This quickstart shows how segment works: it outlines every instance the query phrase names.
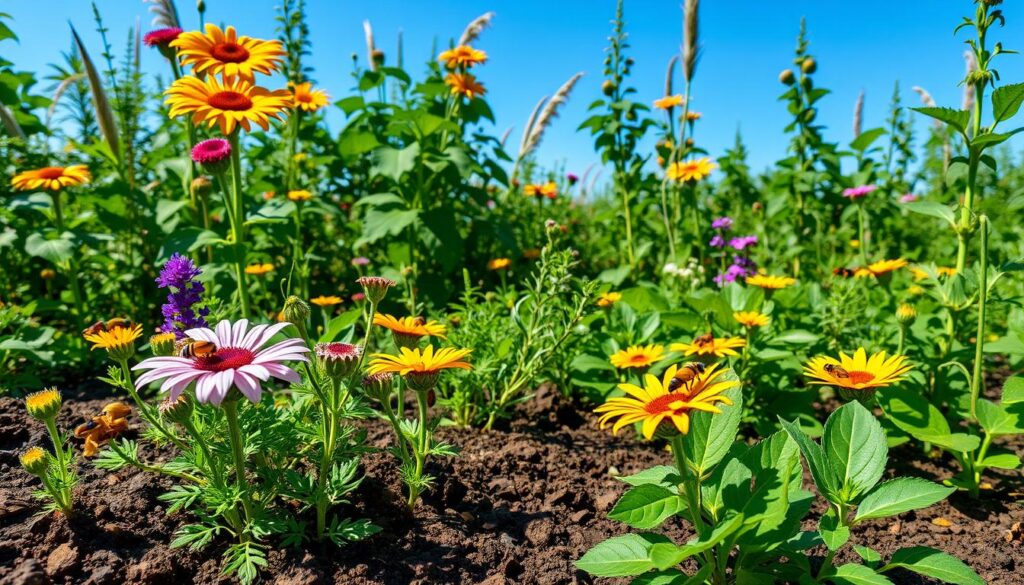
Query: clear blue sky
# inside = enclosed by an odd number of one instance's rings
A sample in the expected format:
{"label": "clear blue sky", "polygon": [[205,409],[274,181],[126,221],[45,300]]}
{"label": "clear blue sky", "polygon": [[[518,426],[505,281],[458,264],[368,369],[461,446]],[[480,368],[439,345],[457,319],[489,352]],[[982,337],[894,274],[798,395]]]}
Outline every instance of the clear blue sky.
{"label": "clear blue sky", "polygon": [[[752,167],[761,169],[783,156],[787,140],[782,131],[788,117],[777,97],[782,91],[776,75],[791,62],[800,17],[807,16],[811,52],[819,59],[818,85],[834,92],[822,102],[819,118],[828,127],[827,138],[846,144],[850,140],[852,111],[858,92],[866,90],[865,128],[883,124],[894,80],[901,81],[906,105],[920,105],[910,86],[924,86],[940,104],[959,107],[965,32],[954,38],[952,30],[962,15],[973,13],[972,0],[705,0],[701,6],[702,57],[695,82],[693,107],[704,114],[697,137],[716,157],[731,144],[737,128],[741,128],[751,153]],[[440,46],[459,35],[469,20],[490,9],[498,13],[492,26],[476,44],[490,54],[490,61],[478,71],[497,119],[495,135],[514,125],[512,144],[517,144],[522,125],[540,96],[551,93],[577,70],[586,73],[556,125],[548,133],[539,153],[542,161],[566,160],[569,170],[579,172],[596,160],[589,135],[575,131],[586,115],[586,106],[599,95],[603,54],[615,5],[614,0],[308,0],[315,80],[335,98],[350,94],[351,53],[365,55],[362,20],[371,20],[379,45],[393,59],[396,33],[403,30],[407,68],[417,75],[436,38]],[[0,3],[0,11],[11,13],[21,44],[4,43],[4,55],[22,69],[45,71],[71,43],[66,21],[74,23],[96,58],[101,49],[87,0],[9,0]],[[639,98],[648,103],[662,94],[666,62],[681,44],[681,0],[627,0],[625,10]],[[241,34],[273,39],[276,0],[207,0],[207,21],[236,25]],[[145,32],[152,19],[141,0],[99,0],[116,51],[123,49],[126,29],[140,19]],[[1011,49],[1024,50],[1024,6],[1004,3],[1009,25],[991,35]],[[1001,57],[998,68],[1005,83],[1024,81],[1024,56]],[[177,0],[184,27],[198,26],[194,0]],[[144,69],[165,74],[166,68],[154,50],[144,55]],[[343,119],[335,111],[327,120],[335,131]]]}

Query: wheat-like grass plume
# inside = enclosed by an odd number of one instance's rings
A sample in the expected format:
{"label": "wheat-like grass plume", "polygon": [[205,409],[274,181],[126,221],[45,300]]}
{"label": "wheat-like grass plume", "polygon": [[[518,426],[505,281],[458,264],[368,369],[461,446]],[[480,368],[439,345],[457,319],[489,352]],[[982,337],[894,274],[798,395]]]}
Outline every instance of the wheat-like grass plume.
{"label": "wheat-like grass plume", "polygon": [[536,105],[528,118],[522,134],[519,157],[521,159],[525,154],[525,149],[539,114],[541,110],[549,99],[548,96],[544,96]]}
{"label": "wheat-like grass plume", "polygon": [[374,53],[376,49],[372,26],[369,20],[364,20],[363,23],[367,52],[367,58],[370,68],[375,71],[377,69],[377,65],[374,59]]}
{"label": "wheat-like grass plume", "polygon": [[467,25],[459,40],[458,45],[467,45],[477,39],[483,31],[491,25],[491,22],[495,15],[494,11],[488,11],[475,19]]}
{"label": "wheat-like grass plume", "polygon": [[176,7],[173,0],[144,0],[148,3],[153,5],[149,7],[149,11],[155,15],[152,22],[153,26],[160,28],[180,28],[180,21]]}
{"label": "wheat-like grass plume", "polygon": [[76,73],[66,78],[60,82],[51,98],[51,103],[47,110],[46,120],[48,126],[59,104],[59,102],[68,89],[75,83],[85,78],[85,73]]}
{"label": "wheat-like grass plume", "polygon": [[502,135],[499,142],[500,146],[504,148],[515,126],[509,126]]}
{"label": "wheat-like grass plume", "polygon": [[87,50],[73,26],[71,30],[75,44],[80,54],[87,77],[94,107],[96,111],[97,121],[102,134],[110,149],[112,154],[116,159],[120,160],[120,151],[119,136],[116,124],[115,117],[98,72]]}
{"label": "wheat-like grass plume", "polygon": [[700,52],[699,37],[698,15],[699,7],[699,0],[685,0],[684,6],[683,27],[684,38],[682,56],[682,61],[684,77],[687,83],[692,82]]}
{"label": "wheat-like grass plume", "polygon": [[535,149],[540,143],[547,128],[558,115],[560,108],[566,103],[573,88],[584,74],[580,72],[574,75],[562,85],[546,104],[537,117],[536,122],[530,130],[519,156],[524,157]]}
{"label": "wheat-like grass plume", "polygon": [[669,60],[666,72],[664,96],[668,96],[673,95],[674,77],[674,68],[679,58],[679,55],[673,55]]}
{"label": "wheat-like grass plume", "polygon": [[865,91],[862,89],[856,101],[854,109],[853,124],[853,135],[854,139],[858,138],[862,132],[862,128],[863,112],[865,100]]}

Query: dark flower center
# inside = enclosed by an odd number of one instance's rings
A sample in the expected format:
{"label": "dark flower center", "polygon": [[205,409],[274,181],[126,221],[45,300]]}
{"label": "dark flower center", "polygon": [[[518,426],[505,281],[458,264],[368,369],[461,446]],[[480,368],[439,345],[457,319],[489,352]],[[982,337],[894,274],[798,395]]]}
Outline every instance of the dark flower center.
{"label": "dark flower center", "polygon": [[[684,392],[672,392],[667,394],[660,396],[645,405],[645,410],[651,414],[656,414],[670,412],[678,415],[686,412],[691,409],[687,406],[680,405],[687,400],[687,394]],[[677,402],[681,404],[673,404]]]}
{"label": "dark flower center", "polygon": [[64,173],[64,169],[61,167],[46,167],[37,171],[37,173],[41,178],[49,180],[57,179],[62,177]]}
{"label": "dark flower center", "polygon": [[256,355],[253,351],[242,348],[233,348],[227,347],[218,349],[216,352],[210,355],[197,357],[193,359],[194,365],[199,369],[215,372],[219,372],[231,369],[236,369],[249,364],[253,361]]}
{"label": "dark flower center", "polygon": [[209,105],[221,110],[234,111],[247,111],[252,107],[253,103],[251,99],[243,94],[232,91],[223,91],[212,95],[208,99]]}
{"label": "dark flower center", "polygon": [[250,55],[249,51],[243,47],[235,43],[226,42],[215,45],[211,48],[210,52],[213,57],[219,61],[231,63],[238,63],[246,61]]}
{"label": "dark flower center", "polygon": [[876,378],[872,373],[861,371],[848,371],[850,382],[856,384],[867,383],[872,381]]}

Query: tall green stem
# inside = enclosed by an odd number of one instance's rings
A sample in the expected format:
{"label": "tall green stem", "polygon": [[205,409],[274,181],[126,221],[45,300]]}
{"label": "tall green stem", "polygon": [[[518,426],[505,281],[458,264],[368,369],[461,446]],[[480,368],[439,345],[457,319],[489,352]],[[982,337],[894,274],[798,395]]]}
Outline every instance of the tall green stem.
{"label": "tall green stem", "polygon": [[231,147],[232,199],[233,214],[232,218],[232,231],[234,236],[236,268],[236,278],[241,308],[241,317],[247,319],[251,315],[249,292],[246,282],[245,268],[246,264],[246,251],[244,233],[245,209],[242,193],[242,185],[239,132],[235,131],[228,137]]}
{"label": "tall green stem", "polygon": [[251,523],[253,515],[245,473],[246,466],[244,452],[244,440],[241,433],[238,415],[238,398],[229,398],[223,404],[228,427],[235,467],[235,474],[245,518],[245,526],[239,536],[244,543],[249,541],[248,527]]}
{"label": "tall green stem", "polygon": [[413,511],[420,492],[420,481],[422,477],[426,457],[430,447],[430,440],[427,423],[428,410],[427,399],[427,392],[420,391],[416,391],[419,421],[417,443],[414,452],[416,462],[414,481],[409,487],[409,498],[407,503],[410,513]]}
{"label": "tall green stem", "polygon": [[981,246],[979,262],[979,273],[978,280],[979,292],[975,355],[971,385],[971,418],[977,421],[976,407],[983,384],[983,375],[982,377],[985,325],[988,284],[987,280],[988,258],[988,217],[981,214],[979,221],[981,236]]}
{"label": "tall green stem", "polygon": [[54,497],[58,505],[65,514],[70,514],[72,507],[71,483],[68,471],[71,461],[71,453],[64,450],[64,441],[56,425],[55,416],[44,421],[50,435],[57,461],[57,474],[60,480],[60,490],[54,489],[49,490]]}
{"label": "tall green stem", "polygon": [[337,418],[339,406],[339,392],[340,382],[332,379],[332,387],[326,414],[326,424],[322,457],[318,477],[317,498],[317,533],[319,538],[323,539],[326,529],[326,515],[328,504],[326,485],[332,467],[338,422]]}
{"label": "tall green stem", "polygon": [[[67,274],[70,283],[74,306],[73,313],[76,327],[79,331],[84,329],[84,302],[79,279],[79,269],[77,259],[77,248],[72,253],[67,264]],[[62,237],[65,230],[65,224],[61,202],[60,191],[51,191],[55,223],[58,233],[58,237]],[[79,338],[79,343],[85,342]]]}
{"label": "tall green stem", "polygon": [[858,203],[858,235],[863,265],[866,267],[870,262],[870,256],[869,245],[866,236],[866,229],[867,219],[865,207],[863,203]]}

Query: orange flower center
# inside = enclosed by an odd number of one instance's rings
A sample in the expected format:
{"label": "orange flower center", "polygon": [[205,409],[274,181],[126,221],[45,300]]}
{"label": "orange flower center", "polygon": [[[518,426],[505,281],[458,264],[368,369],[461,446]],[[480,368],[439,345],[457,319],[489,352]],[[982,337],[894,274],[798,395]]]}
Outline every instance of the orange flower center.
{"label": "orange flower center", "polygon": [[639,364],[645,364],[649,361],[647,356],[644,354],[635,354],[629,357],[630,363]]}
{"label": "orange flower center", "polygon": [[225,42],[213,46],[210,51],[211,55],[218,61],[232,63],[238,63],[246,61],[250,55],[248,50],[241,46],[235,43]]}
{"label": "orange flower center", "polygon": [[64,174],[64,167],[46,167],[37,171],[37,175],[41,178],[45,179],[50,180],[61,178]]}
{"label": "orange flower center", "polygon": [[658,397],[654,400],[646,404],[644,408],[649,414],[658,414],[668,412],[678,415],[686,412],[690,409],[682,403],[686,400],[686,395],[681,392],[673,392]]}
{"label": "orange flower center", "polygon": [[867,383],[873,381],[875,378],[874,374],[868,372],[860,371],[848,371],[850,383],[858,384]]}
{"label": "orange flower center", "polygon": [[243,94],[232,91],[223,91],[212,95],[208,99],[208,104],[220,110],[235,111],[247,111],[252,107],[253,103],[251,99]]}
{"label": "orange flower center", "polygon": [[199,369],[214,372],[219,372],[234,368],[238,368],[251,363],[255,357],[255,353],[250,350],[241,348],[221,348],[213,354],[205,356],[199,356],[193,359],[194,366]]}
{"label": "orange flower center", "polygon": [[296,94],[295,99],[302,103],[311,103],[313,100],[312,95],[307,93]]}

